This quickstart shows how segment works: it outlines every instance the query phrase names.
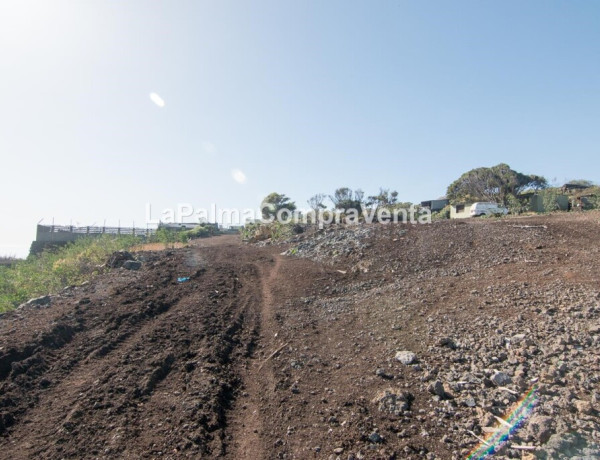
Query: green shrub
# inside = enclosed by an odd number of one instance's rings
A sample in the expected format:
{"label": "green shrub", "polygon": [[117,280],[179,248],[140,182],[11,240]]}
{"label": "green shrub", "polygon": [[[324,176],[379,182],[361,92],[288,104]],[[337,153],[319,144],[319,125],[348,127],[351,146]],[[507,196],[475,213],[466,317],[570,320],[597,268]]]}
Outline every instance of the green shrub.
{"label": "green shrub", "polygon": [[82,238],[66,246],[52,250],[47,250],[38,255],[32,256],[9,267],[0,267],[0,312],[12,309],[28,299],[57,292],[66,286],[80,284],[103,270],[102,266],[110,254],[116,251],[127,249],[140,243],[140,239],[132,236],[113,236],[106,235],[96,238]]}
{"label": "green shrub", "polygon": [[190,239],[203,238],[213,236],[219,233],[218,229],[211,225],[201,225],[193,229],[182,232],[185,238],[189,240]]}
{"label": "green shrub", "polygon": [[547,212],[551,212],[559,210],[560,208],[558,200],[559,193],[557,189],[553,188],[549,188],[538,193],[542,196],[544,211]]}
{"label": "green shrub", "polygon": [[178,231],[162,227],[157,229],[156,233],[151,237],[150,242],[156,242],[163,243],[166,245],[171,245],[179,241],[180,236]]}
{"label": "green shrub", "polygon": [[527,200],[521,199],[510,193],[507,197],[507,207],[510,213],[514,215],[519,215],[528,210],[529,206]]}
{"label": "green shrub", "polygon": [[600,209],[600,194],[594,196],[592,196],[588,198],[588,202],[589,202],[592,209]]}
{"label": "green shrub", "polygon": [[441,220],[450,219],[451,210],[451,206],[447,205],[442,209],[438,211],[432,213],[432,220]]}
{"label": "green shrub", "polygon": [[270,223],[251,223],[246,225],[241,231],[241,236],[244,241],[253,242],[261,241],[269,239],[276,240],[282,240],[293,236],[294,232],[294,228],[297,224],[293,222],[281,222],[275,221]]}
{"label": "green shrub", "polygon": [[200,225],[189,230],[170,229],[162,227],[158,229],[152,237],[151,241],[154,242],[164,243],[167,247],[172,246],[176,243],[186,243],[190,240],[198,238],[203,238],[213,236],[220,233],[216,227],[212,225]]}

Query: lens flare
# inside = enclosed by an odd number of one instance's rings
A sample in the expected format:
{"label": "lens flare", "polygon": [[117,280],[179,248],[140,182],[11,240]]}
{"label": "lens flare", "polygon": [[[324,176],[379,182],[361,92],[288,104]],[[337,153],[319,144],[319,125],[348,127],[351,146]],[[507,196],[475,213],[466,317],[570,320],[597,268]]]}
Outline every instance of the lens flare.
{"label": "lens flare", "polygon": [[489,458],[493,455],[508,441],[509,437],[517,431],[522,426],[524,421],[530,416],[537,401],[537,388],[535,384],[522,398],[500,425],[495,432],[488,435],[482,441],[467,458],[467,460],[483,460]]}
{"label": "lens flare", "polygon": [[165,101],[157,94],[153,92],[152,91],[149,96],[152,102],[159,107],[162,108],[165,106]]}
{"label": "lens flare", "polygon": [[235,181],[240,184],[244,184],[247,180],[246,176],[242,171],[238,169],[234,169],[233,171],[232,169],[232,176]]}

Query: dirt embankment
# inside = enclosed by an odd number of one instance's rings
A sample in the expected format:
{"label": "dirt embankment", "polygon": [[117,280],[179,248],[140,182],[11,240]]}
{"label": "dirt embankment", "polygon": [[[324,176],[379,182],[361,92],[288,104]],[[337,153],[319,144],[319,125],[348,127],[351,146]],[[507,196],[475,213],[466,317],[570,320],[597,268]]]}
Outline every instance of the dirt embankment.
{"label": "dirt embankment", "polygon": [[599,215],[590,214],[529,218],[339,229],[296,237],[284,245],[248,246],[229,236],[202,241],[195,247],[138,255],[144,263],[139,271],[113,270],[85,286],[68,289],[46,306],[30,306],[2,316],[0,320],[0,450],[3,458],[350,458],[464,458],[502,424],[496,419],[510,413],[527,393],[535,389],[536,402],[533,410],[496,457],[595,458],[600,440],[598,379],[600,375]]}

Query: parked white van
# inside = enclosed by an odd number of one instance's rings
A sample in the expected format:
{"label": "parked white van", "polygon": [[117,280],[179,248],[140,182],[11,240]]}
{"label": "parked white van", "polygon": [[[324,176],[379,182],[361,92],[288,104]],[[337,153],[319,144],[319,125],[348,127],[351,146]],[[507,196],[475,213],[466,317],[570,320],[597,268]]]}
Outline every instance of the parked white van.
{"label": "parked white van", "polygon": [[470,209],[470,213],[471,217],[474,217],[486,215],[504,215],[508,214],[508,209],[505,207],[493,202],[476,202],[471,205]]}

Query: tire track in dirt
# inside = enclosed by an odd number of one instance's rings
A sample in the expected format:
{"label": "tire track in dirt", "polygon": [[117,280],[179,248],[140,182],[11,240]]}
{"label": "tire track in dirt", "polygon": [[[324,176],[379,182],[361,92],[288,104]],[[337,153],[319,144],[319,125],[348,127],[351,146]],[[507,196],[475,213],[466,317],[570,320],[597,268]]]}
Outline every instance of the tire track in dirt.
{"label": "tire track in dirt", "polygon": [[[5,397],[3,405],[15,408],[14,413],[14,422],[24,419],[26,423],[36,426],[72,411],[71,402],[76,399],[84,386],[106,373],[105,369],[99,373],[97,367],[99,362],[106,363],[102,358],[119,349],[125,347],[130,338],[139,334],[181,299],[177,298],[171,302],[165,303],[160,302],[149,306],[136,305],[136,310],[131,311],[124,321],[122,316],[114,316],[107,321],[106,317],[96,315],[94,310],[98,307],[91,302],[83,305],[77,302],[74,313],[61,316],[48,331],[41,333],[40,342],[34,341],[27,345],[23,352],[15,354],[8,367],[11,372],[5,376],[6,381],[0,392]],[[38,414],[40,406],[54,408],[49,415],[42,410],[42,416]],[[39,386],[48,390],[38,395],[31,387]],[[27,429],[21,434],[25,437],[31,437],[31,430]],[[13,434],[15,441],[20,435],[17,429]],[[30,381],[26,386],[19,383],[26,380]],[[66,406],[62,405],[64,401],[71,401]],[[57,419],[56,427],[60,427],[60,420]],[[22,369],[22,375],[14,370]],[[53,410],[61,406],[64,410]]]}
{"label": "tire track in dirt", "polygon": [[[65,429],[69,431],[71,420],[75,421],[85,409],[86,401],[95,397],[95,390],[101,385],[110,385],[111,379],[115,374],[115,370],[122,366],[122,357],[132,353],[143,344],[150,345],[145,338],[151,337],[156,330],[161,327],[159,317],[171,311],[176,316],[186,308],[186,298],[176,300],[174,305],[159,308],[151,314],[143,315],[131,315],[135,320],[124,325],[125,331],[116,334],[98,348],[90,337],[101,335],[105,330],[101,326],[85,332],[72,343],[72,348],[89,350],[86,346],[92,345],[91,350],[78,355],[82,358],[74,363],[65,363],[76,350],[63,350],[65,357],[58,356],[53,363],[48,363],[58,368],[70,365],[66,375],[57,375],[50,389],[39,397],[35,405],[25,414],[26,424],[23,431],[18,429],[12,434],[13,444],[18,444],[20,440],[28,440],[22,445],[23,451],[11,458],[28,458],[40,456],[44,451],[47,439],[61,439],[64,435]],[[140,396],[149,396],[157,385],[169,375],[175,361],[175,355],[169,352],[157,357],[157,364],[140,389]],[[37,427],[49,425],[53,428],[49,430],[30,430],[27,426]]]}
{"label": "tire track in dirt", "polygon": [[272,266],[268,267],[262,264],[256,266],[260,274],[260,289],[261,293],[260,306],[260,325],[261,347],[267,351],[267,356],[260,361],[256,358],[250,361],[245,374],[242,378],[244,391],[241,397],[236,402],[232,411],[232,418],[230,422],[229,436],[233,443],[228,456],[233,459],[244,459],[253,460],[266,457],[267,450],[262,435],[264,429],[261,399],[268,397],[274,391],[275,379],[269,360],[280,347],[275,337],[267,337],[267,333],[271,334],[278,327],[274,324],[273,317],[275,304],[273,291],[277,281],[282,263],[282,256],[274,255],[272,261]]}
{"label": "tire track in dirt", "polygon": [[[0,414],[3,418],[10,403],[18,413],[16,420],[0,440],[0,448],[6,458],[44,458],[121,457],[138,458],[142,455],[159,456],[166,450],[180,457],[219,456],[224,454],[226,416],[236,394],[239,383],[239,363],[245,362],[253,349],[259,324],[258,308],[261,291],[253,254],[246,260],[232,260],[238,246],[225,243],[217,248],[192,248],[175,253],[177,259],[165,266],[163,255],[157,263],[156,268],[143,275],[139,283],[149,289],[149,295],[140,298],[133,287],[112,299],[113,285],[80,307],[77,299],[64,307],[68,317],[84,317],[80,332],[62,348],[36,346],[36,353],[42,353],[44,369],[38,374],[19,375],[3,383]],[[175,277],[192,273],[200,263],[207,268],[202,274],[183,284],[174,284]],[[144,305],[159,299],[168,300],[168,306],[151,309],[154,314],[145,314]],[[28,391],[27,401],[19,396],[7,400],[6,388],[14,394]],[[21,354],[13,353],[7,368],[16,368]],[[172,281],[160,284],[154,281],[168,277]],[[48,382],[40,386],[42,377]],[[39,315],[52,313],[40,310]]]}

